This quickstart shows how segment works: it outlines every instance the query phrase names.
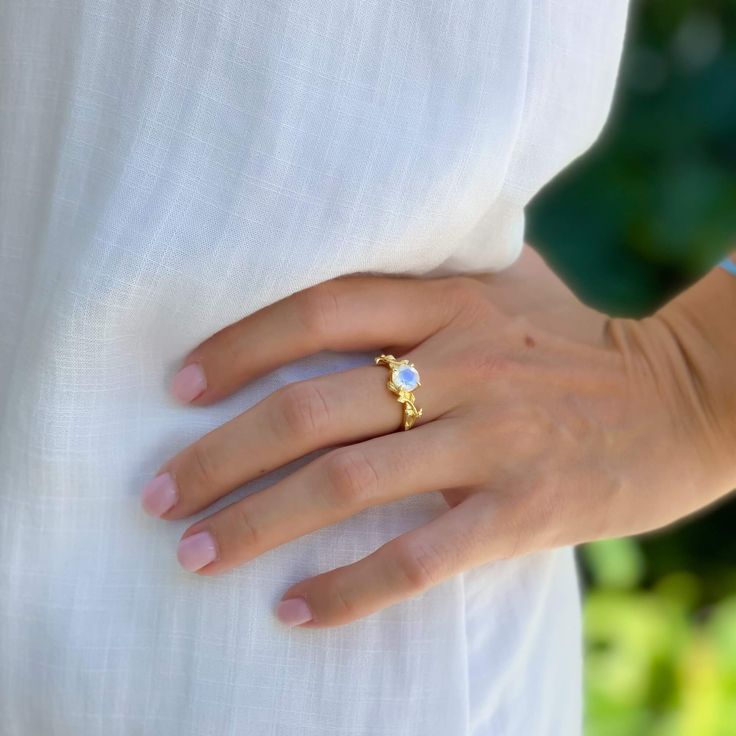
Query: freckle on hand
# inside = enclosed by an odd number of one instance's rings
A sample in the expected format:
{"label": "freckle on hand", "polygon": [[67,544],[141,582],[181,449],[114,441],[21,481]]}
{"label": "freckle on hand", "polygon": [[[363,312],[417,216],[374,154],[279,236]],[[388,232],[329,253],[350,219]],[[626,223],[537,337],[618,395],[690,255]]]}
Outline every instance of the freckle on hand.
{"label": "freckle on hand", "polygon": [[526,335],[525,338],[525,343],[527,347],[533,347],[537,346],[535,341],[530,335]]}

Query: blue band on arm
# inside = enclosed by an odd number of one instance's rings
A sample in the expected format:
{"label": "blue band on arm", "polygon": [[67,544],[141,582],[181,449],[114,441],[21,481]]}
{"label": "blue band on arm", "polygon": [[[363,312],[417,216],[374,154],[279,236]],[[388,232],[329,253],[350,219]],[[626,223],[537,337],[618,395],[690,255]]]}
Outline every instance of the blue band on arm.
{"label": "blue band on arm", "polygon": [[725,270],[731,275],[736,276],[736,265],[729,258],[725,258],[727,259],[722,260],[718,265]]}

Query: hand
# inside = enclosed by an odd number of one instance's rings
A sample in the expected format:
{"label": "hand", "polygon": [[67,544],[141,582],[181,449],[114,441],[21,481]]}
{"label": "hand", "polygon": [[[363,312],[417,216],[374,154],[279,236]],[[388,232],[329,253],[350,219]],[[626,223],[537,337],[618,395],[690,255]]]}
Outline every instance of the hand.
{"label": "hand", "polygon": [[268,550],[369,507],[418,493],[440,491],[449,507],[435,519],[388,542],[363,559],[298,583],[285,592],[278,612],[283,621],[317,628],[345,624],[402,600],[476,565],[543,549],[647,531],[671,523],[723,493],[724,446],[664,320],[611,320],[579,303],[537,256],[528,250],[518,264],[502,274],[425,279],[349,276],[328,281],[279,301],[216,333],[189,353],[172,386],[178,398],[203,406],[229,395],[250,380],[285,363],[320,350],[374,350],[410,360],[420,372],[422,384],[414,393],[423,413],[410,431],[398,431],[403,409],[386,387],[388,369],[374,364],[289,384],[169,459],[143,491],[143,505],[150,514],[178,520],[199,511],[247,481],[320,448],[333,448],[271,487],[243,498],[191,526],[184,534],[177,554],[183,567],[207,575],[221,573]]}

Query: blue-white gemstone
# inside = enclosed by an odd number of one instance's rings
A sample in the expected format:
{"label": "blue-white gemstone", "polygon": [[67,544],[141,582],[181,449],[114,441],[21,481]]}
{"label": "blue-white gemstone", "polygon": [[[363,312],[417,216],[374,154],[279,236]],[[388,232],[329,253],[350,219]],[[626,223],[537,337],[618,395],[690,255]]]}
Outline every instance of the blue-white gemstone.
{"label": "blue-white gemstone", "polygon": [[403,365],[393,371],[392,376],[393,383],[400,389],[407,391],[413,391],[419,384],[419,373],[414,367],[407,365]]}

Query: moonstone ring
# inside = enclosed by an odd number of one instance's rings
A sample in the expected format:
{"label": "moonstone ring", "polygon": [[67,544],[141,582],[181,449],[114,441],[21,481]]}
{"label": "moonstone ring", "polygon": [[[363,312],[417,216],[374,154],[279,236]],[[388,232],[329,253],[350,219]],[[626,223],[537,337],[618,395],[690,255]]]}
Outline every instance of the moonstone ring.
{"label": "moonstone ring", "polygon": [[386,366],[391,372],[386,386],[397,396],[397,400],[403,405],[403,429],[407,430],[411,428],[416,418],[422,416],[422,409],[417,409],[413,392],[415,388],[421,385],[418,371],[407,359],[398,360],[392,355],[382,354],[374,359],[376,364]]}

